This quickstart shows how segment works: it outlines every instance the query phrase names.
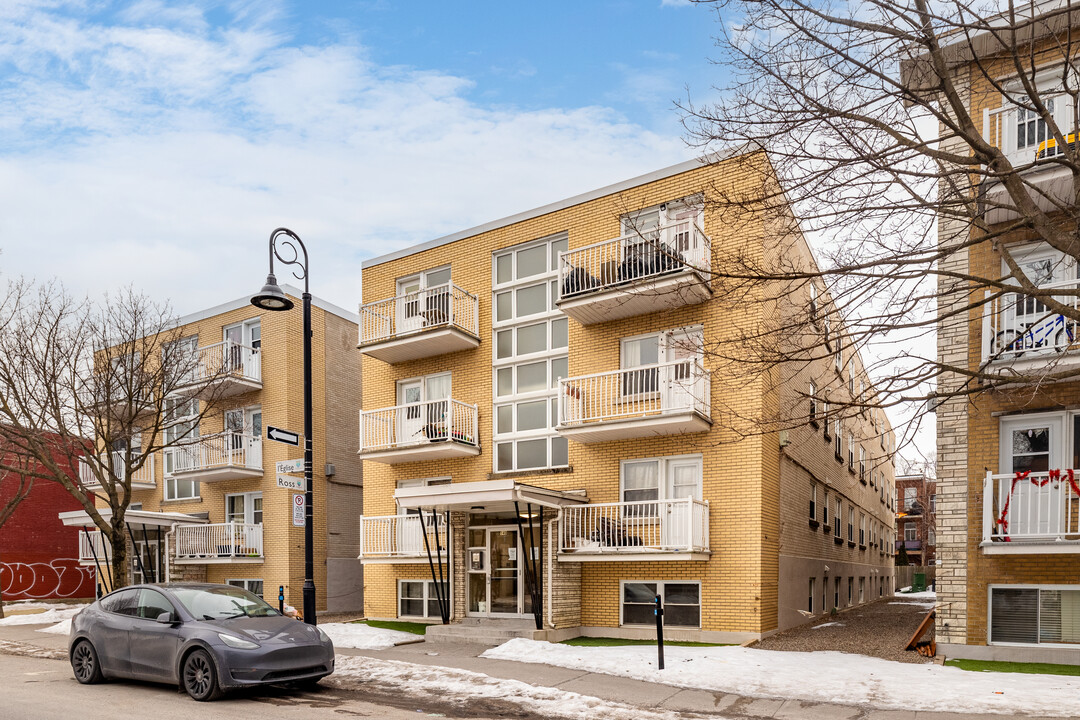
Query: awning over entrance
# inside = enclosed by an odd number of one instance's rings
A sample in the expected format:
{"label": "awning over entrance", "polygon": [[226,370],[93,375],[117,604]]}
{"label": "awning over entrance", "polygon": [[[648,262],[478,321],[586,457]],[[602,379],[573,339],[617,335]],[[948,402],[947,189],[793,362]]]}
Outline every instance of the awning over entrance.
{"label": "awning over entrance", "polygon": [[[178,523],[193,524],[207,524],[207,519],[181,513],[171,512],[157,512],[138,510],[128,510],[125,514],[125,523],[130,526],[165,527],[170,528]],[[94,528],[96,524],[85,510],[58,513],[58,517],[65,526],[70,526]],[[98,511],[102,518],[108,520],[111,516],[111,510],[105,508]]]}
{"label": "awning over entrance", "polygon": [[394,496],[401,509],[419,509],[442,511],[472,511],[490,513],[514,511],[514,503],[538,505],[551,508],[557,508],[588,503],[588,498],[581,493],[558,491],[520,483],[507,479],[397,489]]}

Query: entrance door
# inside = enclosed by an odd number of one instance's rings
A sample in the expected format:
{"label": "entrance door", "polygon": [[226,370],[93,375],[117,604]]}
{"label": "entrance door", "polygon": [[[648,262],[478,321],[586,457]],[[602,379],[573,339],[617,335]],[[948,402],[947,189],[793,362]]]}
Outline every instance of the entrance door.
{"label": "entrance door", "polygon": [[248,467],[257,469],[262,467],[262,415],[261,408],[246,411],[245,429],[248,435],[245,439],[247,446],[246,458]]}
{"label": "entrance door", "polygon": [[521,557],[516,529],[488,529],[489,569],[489,615],[495,616],[504,615],[519,615],[520,582],[519,571]]}
{"label": "entrance door", "polygon": [[422,416],[422,380],[399,382],[397,388],[397,400],[399,407],[397,414],[397,438],[399,444],[417,442],[421,439],[424,420]]}

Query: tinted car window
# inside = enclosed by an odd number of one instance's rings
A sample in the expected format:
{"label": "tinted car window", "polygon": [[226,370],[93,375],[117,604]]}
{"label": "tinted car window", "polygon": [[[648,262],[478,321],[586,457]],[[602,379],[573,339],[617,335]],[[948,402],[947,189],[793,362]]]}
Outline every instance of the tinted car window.
{"label": "tinted car window", "polygon": [[135,615],[142,618],[154,620],[163,612],[175,613],[175,610],[171,603],[166,599],[164,595],[157,591],[149,589],[141,589],[139,592],[139,598]]}
{"label": "tinted car window", "polygon": [[257,596],[240,588],[223,586],[211,588],[180,588],[172,589],[172,593],[197,620],[217,620],[243,616],[254,617],[279,615],[278,611]]}
{"label": "tinted car window", "polygon": [[121,591],[113,593],[101,600],[101,606],[105,611],[126,615],[133,615],[135,612],[136,600],[138,591],[134,590],[121,590]]}

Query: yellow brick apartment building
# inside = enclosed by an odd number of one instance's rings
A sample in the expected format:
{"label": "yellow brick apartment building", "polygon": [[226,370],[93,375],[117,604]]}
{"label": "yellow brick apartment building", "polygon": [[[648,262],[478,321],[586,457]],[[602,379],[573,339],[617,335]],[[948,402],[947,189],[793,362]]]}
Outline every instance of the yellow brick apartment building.
{"label": "yellow brick apartment building", "polygon": [[[302,471],[282,474],[301,483],[298,490],[278,486],[277,462],[303,458],[303,450],[266,439],[266,427],[303,430],[303,379],[300,304],[289,312],[265,312],[251,305],[248,296],[177,319],[176,338],[194,358],[190,393],[181,388],[164,401],[167,434],[181,440],[148,460],[133,478],[132,508],[126,514],[130,567],[127,582],[198,581],[235,584],[257,593],[276,606],[279,586],[284,586],[285,602],[301,608],[304,573],[304,526],[293,524],[293,494],[302,493]],[[316,298],[312,310],[314,456],[315,578],[318,610],[359,610],[362,605],[362,569],[356,558],[359,549],[356,519],[362,508],[361,468],[352,439],[357,435],[359,359],[355,349],[357,316]],[[80,561],[99,567],[99,581],[109,590],[107,563],[110,551],[83,511],[60,515],[68,525],[91,526],[80,537]],[[85,484],[94,491],[94,477],[84,460],[81,470]],[[107,462],[122,462],[122,454],[114,451]],[[288,295],[300,298],[300,291],[286,287]]]}
{"label": "yellow brick apartment building", "polygon": [[[771,180],[766,156],[759,153],[684,163],[364,262],[359,341],[363,377],[359,448],[364,467],[364,515],[360,520],[366,616],[435,622],[428,634],[503,637],[514,634],[557,639],[582,635],[641,637],[653,633],[655,596],[662,598],[668,637],[733,643],[764,636],[812,617],[892,594],[892,433],[883,414],[847,402],[873,395],[858,356],[841,342],[842,329],[824,288],[805,283],[794,291],[804,307],[816,307],[827,353],[793,368],[738,377],[721,370],[715,348],[738,337],[739,328],[772,322],[769,303],[737,302],[720,294],[714,272],[725,253],[745,248],[763,257],[777,250],[766,212],[720,213],[710,199]],[[729,410],[764,418],[779,406],[798,407],[803,423],[741,434],[732,429]],[[805,243],[786,248],[813,263]]]}

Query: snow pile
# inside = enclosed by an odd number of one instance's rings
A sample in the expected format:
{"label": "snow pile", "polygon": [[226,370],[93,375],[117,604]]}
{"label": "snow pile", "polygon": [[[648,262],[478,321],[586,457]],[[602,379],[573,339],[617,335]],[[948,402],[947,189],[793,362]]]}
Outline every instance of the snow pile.
{"label": "snow pile", "polygon": [[812,627],[812,629],[819,629],[823,628],[836,626],[841,627],[845,624],[841,622],[832,621],[834,622],[828,622]]}
{"label": "snow pile", "polygon": [[463,705],[477,700],[511,703],[519,706],[534,716],[580,720],[680,720],[687,715],[663,710],[651,710],[549,687],[535,686],[516,680],[496,678],[471,671],[362,657],[338,655],[336,659],[335,673],[323,681],[324,685],[348,689],[378,685],[413,694],[420,693]]}
{"label": "snow pile", "polygon": [[397,645],[421,640],[422,636],[411,633],[371,627],[362,623],[326,623],[318,625],[331,639],[336,647],[374,650],[388,648]]}
{"label": "snow pile", "polygon": [[61,635],[69,635],[71,630],[71,618],[45,628],[38,629],[37,632],[47,633]]}
{"label": "snow pile", "polygon": [[[54,624],[71,618],[86,606],[85,604],[56,604],[48,605],[41,603],[35,603],[35,610],[42,606],[47,607],[40,612],[9,615],[0,620],[0,626],[36,624]],[[30,604],[11,606],[10,610],[19,610],[27,608]]]}
{"label": "snow pile", "polygon": [[482,657],[552,665],[686,687],[758,697],[771,697],[853,705],[871,705],[883,709],[1075,717],[1076,698],[1080,695],[1080,677],[1001,673],[977,673],[931,664],[909,664],[838,652],[786,652],[734,647],[665,647],[666,671],[656,670],[656,648],[647,646],[577,647],[518,638],[483,653]]}

